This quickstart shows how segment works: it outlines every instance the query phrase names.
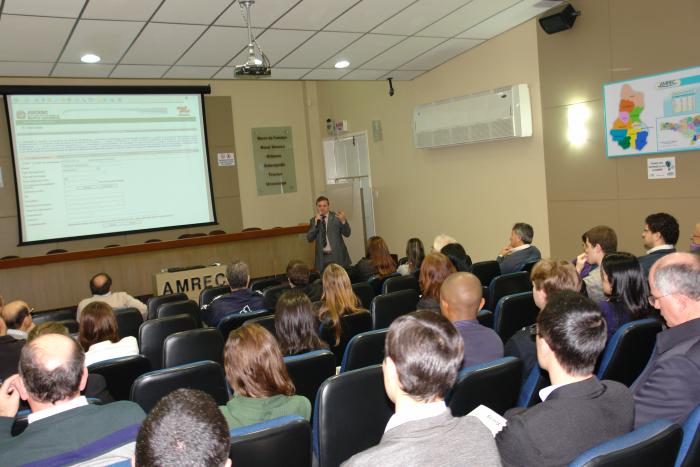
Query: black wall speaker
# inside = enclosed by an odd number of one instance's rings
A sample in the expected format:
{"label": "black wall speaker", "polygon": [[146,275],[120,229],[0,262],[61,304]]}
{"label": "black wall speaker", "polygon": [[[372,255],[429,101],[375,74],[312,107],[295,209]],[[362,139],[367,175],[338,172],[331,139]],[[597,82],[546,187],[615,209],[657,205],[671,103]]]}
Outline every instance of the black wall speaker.
{"label": "black wall speaker", "polygon": [[553,34],[559,32],[572,28],[576,18],[580,15],[580,11],[576,11],[572,5],[567,3],[555,11],[539,18],[540,25],[545,32],[549,34]]}

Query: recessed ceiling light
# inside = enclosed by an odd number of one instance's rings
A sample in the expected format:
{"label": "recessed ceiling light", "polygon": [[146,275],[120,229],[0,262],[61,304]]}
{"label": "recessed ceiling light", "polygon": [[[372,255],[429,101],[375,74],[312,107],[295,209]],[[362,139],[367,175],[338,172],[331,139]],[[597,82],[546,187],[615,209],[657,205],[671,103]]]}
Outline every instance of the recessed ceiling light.
{"label": "recessed ceiling light", "polygon": [[334,64],[335,68],[340,69],[347,68],[350,64],[350,62],[346,60],[341,60],[337,62]]}
{"label": "recessed ceiling light", "polygon": [[96,63],[101,61],[101,57],[97,55],[93,54],[86,54],[81,57],[81,61],[84,63]]}

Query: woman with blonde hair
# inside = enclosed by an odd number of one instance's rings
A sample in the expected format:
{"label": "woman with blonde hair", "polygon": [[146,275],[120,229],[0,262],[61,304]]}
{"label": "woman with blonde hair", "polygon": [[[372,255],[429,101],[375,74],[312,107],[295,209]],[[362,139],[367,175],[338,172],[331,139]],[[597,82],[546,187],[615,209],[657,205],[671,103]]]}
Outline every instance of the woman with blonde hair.
{"label": "woman with blonde hair", "polygon": [[128,336],[120,340],[115,316],[112,307],[104,302],[96,301],[88,304],[82,311],[79,327],[78,340],[85,352],[85,367],[101,361],[139,354],[138,342],[134,336]]}
{"label": "woman with blonde hair", "polygon": [[388,246],[382,237],[377,236],[373,236],[368,239],[366,250],[366,256],[359,261],[353,268],[353,276],[356,282],[363,282],[368,280],[374,276],[385,277],[396,272],[397,266],[393,258],[390,254]]}
{"label": "woman with blonde hair", "polygon": [[311,404],[306,397],[295,395],[295,387],[289,376],[276,339],[263,327],[254,323],[248,323],[230,333],[224,348],[224,364],[226,377],[234,393],[228,403],[220,408],[230,428],[236,428],[288,415],[300,415],[309,421],[311,412]]}
{"label": "woman with blonde hair", "polygon": [[447,256],[441,253],[433,252],[426,256],[421,265],[419,277],[419,283],[422,294],[421,298],[417,304],[417,309],[428,309],[440,312],[440,291],[442,284],[447,277],[456,271],[455,267]]}
{"label": "woman with blonde hair", "polygon": [[348,275],[344,268],[336,264],[330,264],[324,271],[322,278],[323,290],[323,294],[321,304],[318,310],[318,317],[324,327],[332,327],[336,346],[340,343],[340,338],[342,331],[340,318],[344,315],[358,312],[363,310],[360,306],[360,301],[354,292]]}

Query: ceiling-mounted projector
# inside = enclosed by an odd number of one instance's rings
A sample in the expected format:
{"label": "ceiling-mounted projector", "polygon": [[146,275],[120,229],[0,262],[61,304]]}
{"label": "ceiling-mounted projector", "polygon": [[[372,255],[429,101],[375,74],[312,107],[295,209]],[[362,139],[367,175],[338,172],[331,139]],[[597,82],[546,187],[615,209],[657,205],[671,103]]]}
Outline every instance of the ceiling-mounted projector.
{"label": "ceiling-mounted projector", "polygon": [[248,51],[248,58],[245,64],[234,66],[234,77],[241,78],[254,78],[271,76],[271,66],[268,59],[257,42],[252,32],[251,26],[250,11],[251,5],[255,3],[255,0],[239,0],[242,14],[248,30],[249,42],[247,47]]}

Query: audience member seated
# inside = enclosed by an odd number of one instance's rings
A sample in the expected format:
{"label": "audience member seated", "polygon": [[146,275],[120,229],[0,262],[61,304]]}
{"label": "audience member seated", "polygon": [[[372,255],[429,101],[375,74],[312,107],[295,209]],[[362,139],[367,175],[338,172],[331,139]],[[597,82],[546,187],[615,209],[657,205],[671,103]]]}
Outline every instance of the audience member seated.
{"label": "audience member seated", "polygon": [[1,316],[5,323],[7,328],[6,334],[18,340],[26,340],[28,333],[35,325],[32,320],[31,312],[33,311],[25,301],[17,300],[5,304],[0,311]]}
{"label": "audience member seated", "polygon": [[425,256],[423,242],[418,238],[412,238],[408,240],[406,248],[406,262],[397,268],[397,272],[404,276],[412,273],[420,269],[421,264]]}
{"label": "audience member seated", "polygon": [[613,381],[599,381],[593,374],[596,362],[606,343],[606,325],[596,303],[576,292],[564,291],[549,297],[547,304],[537,317],[537,356],[540,366],[548,372],[552,384],[539,392],[542,402],[528,409],[516,408],[506,412],[507,425],[495,436],[503,466],[541,466],[566,465],[582,452],[601,443],[630,432],[634,423],[634,401],[630,390],[620,383]]}
{"label": "audience member seated", "polygon": [[[313,283],[309,283],[311,270],[310,267],[300,260],[291,260],[288,264],[286,271],[287,280],[290,288],[297,288],[303,291],[309,298],[312,302],[319,301],[322,296],[322,286],[319,282]],[[278,299],[285,290],[280,290],[275,294],[268,294],[265,299],[264,306],[269,309],[274,309]]]}
{"label": "audience member seated", "polygon": [[676,219],[668,213],[657,213],[646,216],[642,237],[644,243],[644,247],[647,251],[645,255],[639,257],[639,261],[647,277],[652,265],[660,258],[676,251],[675,246],[679,237],[679,225]]}
{"label": "audience member seated", "polygon": [[463,359],[463,342],[455,328],[440,314],[424,310],[399,317],[391,325],[385,343],[385,358],[383,364],[384,384],[387,395],[395,405],[395,414],[390,418],[379,444],[350,458],[342,466],[404,466],[411,465],[468,466],[500,466],[499,455],[491,432],[476,418],[471,416],[453,417],[444,402],[445,395],[453,385]]}
{"label": "audience member seated", "polygon": [[335,338],[335,347],[339,344],[342,331],[341,321],[340,318],[346,314],[355,313],[362,310],[359,298],[355,294],[352,288],[348,274],[342,267],[336,264],[329,264],[323,272],[322,280],[323,288],[323,297],[320,305],[317,311],[317,315],[320,323],[326,327],[332,327]]}
{"label": "audience member seated", "polygon": [[527,263],[540,260],[541,256],[540,251],[532,243],[534,235],[534,231],[531,225],[524,223],[515,223],[512,228],[509,239],[509,244],[501,249],[496,260],[500,266],[501,274],[505,274],[520,271]]}
{"label": "audience member seated", "polygon": [[690,238],[690,246],[689,250],[691,253],[700,254],[700,223],[696,223],[694,229]]}
{"label": "audience member seated", "polygon": [[375,276],[384,277],[396,272],[397,266],[394,260],[391,256],[386,242],[380,236],[373,236],[368,239],[365,257],[359,260],[352,268],[352,274],[355,282],[364,282]]}
{"label": "audience member seated", "polygon": [[7,328],[3,319],[0,319],[0,381],[3,381],[13,374],[17,373],[17,370],[21,351],[26,341],[17,339],[7,334]]}
{"label": "audience member seated", "polygon": [[231,440],[227,423],[212,397],[203,391],[191,389],[177,389],[161,399],[149,413],[139,430],[136,442],[134,465],[138,467],[169,466],[195,466],[230,467],[231,463],[229,456]]}
{"label": "audience member seated", "polygon": [[53,321],[47,321],[37,325],[28,333],[27,342],[31,341],[42,335],[49,334],[61,334],[66,336],[70,336],[70,333],[67,327],[59,322]]}
{"label": "audience member seated", "polygon": [[419,277],[419,284],[422,295],[417,304],[417,309],[428,309],[440,313],[440,290],[444,281],[448,276],[456,271],[449,258],[441,253],[430,253],[424,260],[421,266]]}
{"label": "audience member seated", "polygon": [[106,273],[99,273],[92,277],[89,284],[90,289],[93,296],[80,301],[77,308],[76,318],[79,323],[80,321],[83,309],[90,303],[95,301],[99,301],[109,304],[113,309],[122,308],[135,308],[142,314],[144,321],[148,315],[147,307],[144,303],[125,292],[111,292],[112,278]]}
{"label": "audience member seated", "polygon": [[115,316],[111,306],[104,302],[94,301],[85,306],[80,320],[78,339],[80,344],[85,351],[85,365],[89,366],[102,361],[122,357],[131,356],[139,354],[137,339],[130,335],[120,340]]}
{"label": "audience member seated", "polygon": [[649,301],[655,308],[659,309],[669,328],[657,335],[655,349],[644,371],[631,387],[635,400],[635,426],[638,427],[654,420],[663,418],[682,424],[690,413],[700,402],[700,328],[700,256],[688,253],[674,253],[663,257],[652,266],[649,277],[650,287]]}
{"label": "audience member seated", "polygon": [[262,294],[249,288],[250,284],[250,274],[248,265],[242,261],[235,261],[227,266],[226,272],[226,276],[231,292],[217,297],[207,306],[203,316],[204,321],[209,325],[215,327],[225,317],[234,313],[253,311],[263,309],[264,307]]}
{"label": "audience member seated", "polygon": [[466,252],[463,246],[458,243],[452,243],[445,246],[440,252],[448,257],[450,261],[451,261],[457,272],[470,272],[472,263],[471,257]]}
{"label": "audience member seated", "polygon": [[[19,374],[11,376],[0,386],[0,465],[12,466],[41,461],[55,465],[62,462],[45,462],[50,458],[75,451],[90,445],[90,452],[82,452],[93,460],[103,456],[128,458],[132,455],[137,429],[145,415],[140,407],[133,402],[121,401],[103,405],[90,405],[80,392],[85,386],[88,375],[84,362],[84,354],[77,343],[69,337],[55,334],[41,336],[24,346],[20,357]],[[32,412],[29,416],[27,428],[19,436],[12,437],[11,430],[18,407],[20,398],[27,401]],[[133,438],[129,433],[126,429],[133,429]]]}
{"label": "audience member seated", "polygon": [[463,367],[487,362],[503,357],[504,349],[502,340],[494,330],[479,324],[476,313],[483,307],[485,301],[482,296],[482,287],[478,278],[469,272],[458,272],[451,275],[444,281],[440,293],[440,302],[442,314],[456,327],[464,342],[464,352]]}
{"label": "audience member seated", "polygon": [[448,244],[457,243],[457,240],[450,236],[445,234],[439,234],[434,239],[431,252],[441,252],[442,248]]}
{"label": "audience member seated", "polygon": [[[531,279],[533,286],[533,296],[535,304],[541,311],[547,303],[548,297],[557,292],[567,290],[579,293],[581,286],[581,281],[573,265],[565,261],[555,261],[548,259],[543,259],[536,264],[531,272]],[[504,352],[505,356],[513,356],[519,358],[523,364],[522,372],[523,380],[527,378],[537,361],[535,341],[536,331],[536,325],[534,324],[518,331],[506,342]]]}
{"label": "audience member seated", "polygon": [[629,253],[622,252],[606,254],[601,263],[601,273],[603,288],[607,300],[598,303],[607,324],[608,339],[612,336],[620,326],[628,322],[648,317],[650,313],[648,281],[636,257]]}
{"label": "audience member seated", "polygon": [[[582,235],[582,239],[584,252],[579,255],[576,259],[576,270],[582,278],[585,284],[587,296],[597,303],[606,299],[603,289],[600,266],[604,256],[609,253],[613,253],[617,251],[617,237],[615,232],[612,228],[600,225],[592,228]],[[584,277],[583,273],[586,267],[587,263],[592,267]]]}
{"label": "audience member seated", "polygon": [[268,331],[258,324],[248,323],[230,333],[224,349],[224,360],[226,376],[234,394],[230,401],[220,408],[230,428],[240,427],[287,415],[299,415],[309,420],[311,412],[311,404],[306,397],[295,395],[295,388],[287,372],[277,341]]}
{"label": "audience member seated", "polygon": [[327,349],[328,345],[320,339],[317,333],[318,326],[312,303],[307,295],[299,289],[292,289],[283,293],[277,302],[274,318],[275,332],[281,351],[284,356],[296,355],[319,349]]}

